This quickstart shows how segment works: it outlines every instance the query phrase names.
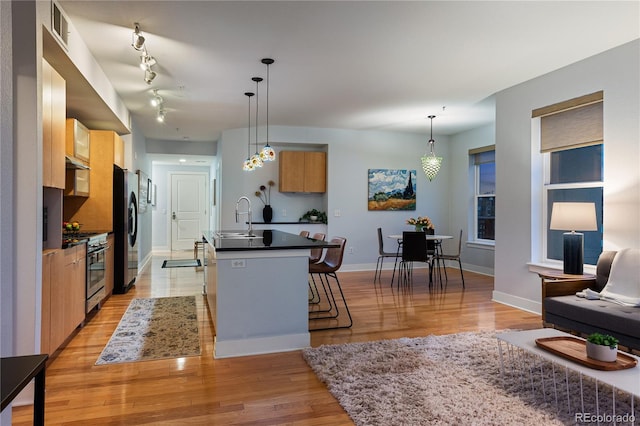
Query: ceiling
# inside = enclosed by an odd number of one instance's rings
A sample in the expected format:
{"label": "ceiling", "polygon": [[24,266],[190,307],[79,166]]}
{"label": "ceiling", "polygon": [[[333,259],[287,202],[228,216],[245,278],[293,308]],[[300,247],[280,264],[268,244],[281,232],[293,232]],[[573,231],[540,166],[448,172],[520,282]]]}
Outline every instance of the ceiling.
{"label": "ceiling", "polygon": [[[244,92],[255,90],[254,76],[266,77],[266,67],[260,60],[268,56],[276,61],[270,68],[269,95],[269,125],[429,133],[428,114],[436,115],[433,125],[435,134],[452,134],[494,121],[493,93],[640,37],[639,2],[587,1],[500,1],[494,2],[472,1],[294,1],[58,1],[61,6],[130,111],[134,121],[148,139],[186,141],[216,141],[224,130],[248,126],[248,103]],[[150,86],[144,82],[139,53],[131,45],[134,22],[139,22],[149,54],[157,59],[157,76]],[[164,99],[167,120],[162,125],[156,121],[156,109],[149,104],[154,88]],[[260,84],[260,124],[265,124],[266,81]]]}

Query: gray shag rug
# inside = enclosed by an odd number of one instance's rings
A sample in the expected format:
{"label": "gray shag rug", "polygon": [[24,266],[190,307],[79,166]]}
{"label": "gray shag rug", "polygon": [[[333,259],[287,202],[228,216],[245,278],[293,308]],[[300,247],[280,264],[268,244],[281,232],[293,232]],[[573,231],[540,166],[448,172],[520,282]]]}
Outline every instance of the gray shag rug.
{"label": "gray shag rug", "polygon": [[[582,424],[577,416],[612,415],[612,388],[600,383],[598,387],[599,413],[596,406],[594,381],[583,376],[584,412],[581,405],[579,375],[569,372],[569,410],[567,404],[565,370],[561,367],[552,368],[550,364],[516,350],[510,359],[504,346],[505,374],[501,374],[499,350],[495,332],[479,332],[335,345],[327,345],[303,350],[303,357],[357,425],[545,425]],[[615,413],[620,416],[617,425],[640,425],[638,399],[634,403],[636,421],[631,420],[632,404],[630,396],[616,391]],[[557,379],[557,405],[553,385],[553,373]],[[613,424],[612,418],[602,417],[600,424]],[[529,367],[533,367],[534,375],[529,376]],[[521,365],[525,365],[525,375],[521,374]],[[545,377],[543,388],[541,368]]]}
{"label": "gray shag rug", "polygon": [[143,298],[133,299],[109,341],[96,362],[96,365],[109,364],[201,355],[195,295],[180,297],[152,298]]}

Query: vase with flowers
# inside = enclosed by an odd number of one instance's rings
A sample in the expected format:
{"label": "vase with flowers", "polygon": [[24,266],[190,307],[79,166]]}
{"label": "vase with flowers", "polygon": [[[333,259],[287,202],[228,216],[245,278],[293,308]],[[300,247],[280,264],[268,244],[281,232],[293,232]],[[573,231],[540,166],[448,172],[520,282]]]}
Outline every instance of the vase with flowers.
{"label": "vase with flowers", "polygon": [[256,197],[258,197],[263,203],[263,221],[266,223],[271,223],[273,216],[273,210],[270,204],[270,195],[271,187],[275,186],[275,181],[269,180],[266,187],[264,184],[260,186],[258,191],[255,192]]}
{"label": "vase with flowers", "polygon": [[413,225],[416,231],[418,232],[426,230],[427,231],[434,231],[434,225],[430,218],[426,216],[419,216],[416,218],[410,218],[405,222],[409,225]]}

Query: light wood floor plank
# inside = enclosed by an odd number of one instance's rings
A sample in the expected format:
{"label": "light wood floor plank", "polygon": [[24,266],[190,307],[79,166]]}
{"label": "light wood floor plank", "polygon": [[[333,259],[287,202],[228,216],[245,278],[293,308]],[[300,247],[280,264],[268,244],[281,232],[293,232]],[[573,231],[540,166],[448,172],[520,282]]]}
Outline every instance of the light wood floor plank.
{"label": "light wood floor plank", "polygon": [[[130,425],[145,424],[168,425],[267,425],[279,424],[302,425],[348,425],[353,424],[342,408],[305,363],[300,351],[217,360],[213,358],[213,331],[202,292],[203,272],[190,268],[161,269],[162,261],[170,256],[154,256],[150,266],[141,273],[135,286],[127,295],[113,295],[47,368],[46,425]],[[383,271],[381,284],[372,282],[373,271],[338,273],[355,323],[351,329],[312,332],[312,347],[322,345],[484,330],[537,328],[541,326],[540,316],[492,302],[493,278],[465,271],[466,290],[462,291],[459,270],[448,269],[449,279],[445,290],[435,289],[430,291],[426,285],[426,270],[416,269],[411,291],[390,288],[391,271]],[[196,295],[202,354],[194,357],[100,366],[94,364],[133,298],[180,296]],[[32,406],[13,408],[13,425],[32,425]],[[181,253],[172,258],[186,257],[190,253]]]}

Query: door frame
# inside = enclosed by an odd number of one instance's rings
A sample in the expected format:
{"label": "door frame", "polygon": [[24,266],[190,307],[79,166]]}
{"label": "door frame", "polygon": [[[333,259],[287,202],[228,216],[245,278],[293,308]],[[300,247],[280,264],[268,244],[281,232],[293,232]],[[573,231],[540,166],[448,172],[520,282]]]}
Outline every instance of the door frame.
{"label": "door frame", "polygon": [[167,193],[168,199],[166,219],[167,237],[167,244],[170,252],[174,251],[173,245],[172,232],[173,222],[171,213],[172,211],[172,180],[174,175],[196,175],[203,176],[205,181],[204,195],[205,199],[205,205],[207,206],[206,215],[207,216],[206,225],[209,226],[209,219],[211,212],[211,208],[209,196],[210,177],[210,173],[206,172],[180,171],[176,170],[167,172],[168,183],[167,181]]}

